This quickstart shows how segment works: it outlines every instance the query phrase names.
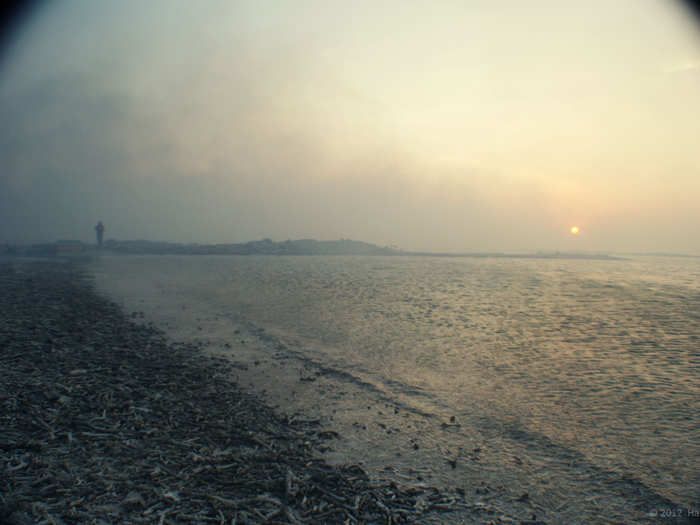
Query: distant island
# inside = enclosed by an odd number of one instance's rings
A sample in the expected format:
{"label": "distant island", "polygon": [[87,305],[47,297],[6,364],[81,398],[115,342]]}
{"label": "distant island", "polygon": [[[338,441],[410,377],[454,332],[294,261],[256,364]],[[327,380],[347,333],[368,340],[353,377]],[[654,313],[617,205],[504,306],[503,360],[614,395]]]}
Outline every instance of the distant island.
{"label": "distant island", "polygon": [[277,242],[267,238],[261,240],[242,243],[210,244],[191,243],[187,244],[144,240],[123,240],[107,239],[101,248],[75,240],[60,240],[53,243],[36,244],[27,246],[9,245],[0,245],[0,254],[11,255],[42,256],[82,254],[101,252],[116,254],[145,255],[398,255],[404,253],[394,248],[378,246],[370,243],[345,239],[329,241],[320,241],[312,239],[289,240]]}
{"label": "distant island", "polygon": [[394,248],[382,247],[369,243],[346,239],[327,241],[321,241],[313,239],[307,239],[276,241],[267,238],[261,240],[242,243],[218,244],[186,244],[155,242],[143,240],[123,241],[109,240],[104,243],[104,249],[120,253],[143,254],[172,254],[195,255],[394,255],[402,253]]}
{"label": "distant island", "polygon": [[99,250],[93,245],[74,240],[60,240],[55,242],[23,246],[19,245],[0,244],[0,255],[32,256],[36,257],[59,256],[78,256],[103,252],[116,255],[345,255],[390,256],[447,257],[470,258],[518,258],[619,260],[623,258],[602,254],[546,252],[529,253],[473,252],[454,253],[446,252],[405,251],[395,247],[381,246],[365,242],[347,239],[324,241],[307,239],[276,241],[267,238],[261,240],[238,243],[215,244],[177,243],[142,240],[123,240],[107,239]]}

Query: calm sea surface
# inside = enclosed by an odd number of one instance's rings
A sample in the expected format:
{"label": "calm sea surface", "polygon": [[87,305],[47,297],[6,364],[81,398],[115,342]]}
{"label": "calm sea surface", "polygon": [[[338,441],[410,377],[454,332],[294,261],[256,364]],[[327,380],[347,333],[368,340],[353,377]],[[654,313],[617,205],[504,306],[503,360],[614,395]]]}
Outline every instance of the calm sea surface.
{"label": "calm sea surface", "polygon": [[284,340],[302,341],[301,351],[375,385],[406,406],[471,425],[500,440],[527,443],[535,467],[547,468],[547,455],[570,454],[571,459],[634,479],[675,502],[696,506],[700,495],[700,423],[700,259],[640,257],[622,261],[376,257],[176,257],[149,259],[160,264],[159,275],[177,275],[196,294]]}

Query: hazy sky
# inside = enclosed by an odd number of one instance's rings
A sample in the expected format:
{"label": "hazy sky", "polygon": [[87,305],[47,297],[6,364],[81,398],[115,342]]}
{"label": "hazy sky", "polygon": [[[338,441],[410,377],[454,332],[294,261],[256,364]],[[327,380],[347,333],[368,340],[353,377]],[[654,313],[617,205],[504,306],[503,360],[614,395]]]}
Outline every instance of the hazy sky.
{"label": "hazy sky", "polygon": [[[55,240],[61,238],[93,239],[93,224],[103,219],[107,238],[213,242],[238,242],[262,238],[350,238],[411,249],[467,251],[602,250],[671,251],[700,254],[700,31],[696,21],[677,4],[667,0],[565,1],[347,1],[96,2],[88,0],[53,2],[35,11],[0,62],[0,242]],[[576,237],[568,231],[576,224],[581,230]]]}

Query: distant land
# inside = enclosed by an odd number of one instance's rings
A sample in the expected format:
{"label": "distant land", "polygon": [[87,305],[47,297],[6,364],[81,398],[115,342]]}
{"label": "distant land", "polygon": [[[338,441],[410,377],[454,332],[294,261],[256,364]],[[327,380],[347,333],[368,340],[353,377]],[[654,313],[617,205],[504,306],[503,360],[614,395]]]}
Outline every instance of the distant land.
{"label": "distant land", "polygon": [[549,252],[525,253],[477,252],[452,253],[446,252],[405,251],[395,247],[381,246],[365,242],[346,239],[323,241],[308,239],[274,241],[267,239],[242,243],[217,244],[175,243],[144,240],[120,240],[110,239],[104,242],[102,249],[98,250],[95,245],[75,240],[61,240],[51,243],[28,245],[18,245],[0,244],[0,255],[33,256],[41,257],[60,256],[78,256],[103,252],[116,255],[346,255],[445,257],[474,258],[517,258],[619,260],[623,258],[604,254]]}
{"label": "distant land", "polygon": [[182,244],[146,241],[142,240],[126,241],[107,240],[104,244],[104,249],[120,253],[211,255],[392,255],[401,254],[398,250],[388,247],[382,247],[369,243],[345,239],[328,241],[321,241],[310,239],[289,240],[277,242],[268,238],[244,243],[220,244]]}
{"label": "distant land", "polygon": [[626,252],[619,254],[625,256],[634,256],[657,257],[669,257],[692,258],[700,258],[700,255],[688,254],[677,253],[665,252]]}

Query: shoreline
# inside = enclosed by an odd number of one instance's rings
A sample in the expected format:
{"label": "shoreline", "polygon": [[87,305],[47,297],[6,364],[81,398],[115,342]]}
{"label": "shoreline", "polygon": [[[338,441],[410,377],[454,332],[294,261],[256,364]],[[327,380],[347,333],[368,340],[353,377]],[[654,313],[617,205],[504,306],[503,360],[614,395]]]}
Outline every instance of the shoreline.
{"label": "shoreline", "polygon": [[[287,308],[308,305],[309,295],[290,296],[285,288],[268,287],[264,280],[292,272],[296,278],[309,272],[305,261],[280,263],[230,261],[215,257],[199,260],[187,257],[104,257],[89,266],[99,293],[118,302],[140,322],[153,322],[173,340],[195,343],[206,352],[229,359],[235,366],[234,380],[283,413],[309,420],[318,420],[323,427],[335,431],[339,437],[325,445],[322,458],[334,464],[358,464],[375,480],[399,480],[418,485],[426,484],[461,488],[475,501],[492,503],[511,516],[536,516],[550,524],[601,523],[659,523],[651,514],[658,509],[696,509],[695,498],[677,500],[646,481],[648,477],[622,464],[601,462],[553,434],[541,433],[526,425],[528,421],[488,412],[492,391],[473,389],[457,403],[421,391],[420,382],[396,382],[393,376],[364,366],[375,361],[358,360],[350,347],[312,336],[304,316],[295,316],[302,325],[284,323]],[[608,440],[606,432],[589,428],[595,441]],[[338,259],[328,258],[323,267],[333,269],[340,271]],[[250,305],[280,313],[273,316],[250,309]],[[365,258],[360,267],[374,269],[374,258]],[[316,323],[314,329],[325,331],[325,323]],[[382,348],[381,338],[374,338],[375,348]],[[634,436],[637,427],[630,425],[627,431]]]}
{"label": "shoreline", "polygon": [[158,329],[133,322],[117,305],[97,295],[79,267],[72,263],[14,262],[0,264],[2,366],[0,456],[3,465],[0,498],[0,521],[7,524],[102,520],[107,522],[162,523],[221,522],[259,523],[380,522],[480,522],[487,518],[501,522],[537,523],[532,520],[516,520],[493,506],[471,502],[463,491],[424,487],[407,487],[395,482],[374,483],[358,465],[331,466],[318,457],[317,451],[334,436],[311,422],[291,421],[229,381],[230,361],[208,357],[191,345],[170,343]]}
{"label": "shoreline", "polygon": [[[110,389],[110,380],[133,390],[130,405],[124,409],[116,409],[112,419],[120,422],[119,431],[110,438],[89,435],[98,434],[101,430],[79,430],[88,434],[83,437],[86,445],[93,441],[92,446],[102,454],[106,464],[117,460],[112,456],[119,453],[133,452],[129,440],[140,443],[141,457],[151,448],[154,434],[167,441],[171,429],[168,417],[174,414],[182,422],[194,419],[199,425],[195,429],[179,426],[174,431],[184,433],[175,448],[178,454],[189,454],[186,458],[176,460],[188,483],[222,473],[228,477],[235,477],[234,467],[228,466],[236,461],[240,464],[259,465],[254,453],[270,454],[269,445],[280,454],[273,463],[277,478],[277,489],[286,486],[282,492],[274,492],[274,483],[268,481],[256,494],[268,495],[282,504],[276,507],[272,500],[263,500],[263,517],[266,511],[279,513],[270,522],[293,523],[296,518],[300,522],[342,522],[341,514],[324,516],[306,515],[295,509],[288,493],[287,472],[291,471],[291,492],[298,496],[300,490],[309,501],[320,501],[325,513],[338,506],[337,512],[351,512],[350,522],[387,522],[391,514],[393,521],[451,523],[575,523],[569,519],[564,521],[556,516],[564,509],[544,508],[537,506],[539,489],[529,488],[530,496],[515,485],[504,491],[497,486],[479,486],[484,479],[477,462],[473,464],[475,469],[470,476],[473,480],[451,489],[439,489],[429,485],[448,486],[434,470],[422,478],[407,479],[399,470],[378,472],[357,460],[357,450],[351,453],[344,449],[350,443],[344,429],[337,426],[338,418],[314,420],[304,417],[304,411],[281,411],[270,407],[274,399],[260,391],[260,385],[269,384],[275,371],[306,392],[299,402],[302,407],[321,400],[318,396],[331,398],[340,393],[334,377],[329,379],[316,362],[296,369],[297,362],[289,357],[289,350],[279,350],[280,359],[265,366],[264,362],[245,371],[240,367],[248,359],[236,353],[243,350],[235,346],[230,352],[214,353],[201,341],[191,341],[186,344],[180,343],[177,334],[170,333],[170,338],[148,323],[148,318],[131,311],[134,305],[122,303],[121,307],[97,293],[84,268],[74,263],[40,262],[23,262],[15,261],[7,264],[0,263],[0,285],[2,314],[1,319],[20,321],[7,332],[8,324],[0,326],[0,340],[10,341],[9,349],[2,349],[10,354],[0,354],[0,373],[10,380],[0,387],[0,407],[9,402],[13,396],[13,385],[21,384],[30,385],[30,398],[26,399],[25,407],[42,410],[41,420],[51,426],[56,420],[64,424],[63,434],[53,432],[60,437],[53,439],[41,422],[24,421],[22,431],[40,433],[47,445],[38,445],[42,439],[35,439],[23,448],[8,446],[9,439],[0,431],[0,450],[5,472],[11,475],[0,484],[0,522],[16,511],[47,520],[42,513],[51,512],[51,508],[31,505],[39,489],[47,490],[55,498],[48,503],[60,507],[58,495],[71,495],[69,487],[59,485],[55,467],[49,488],[41,487],[42,477],[46,475],[46,466],[36,466],[32,463],[40,451],[42,459],[47,450],[52,454],[62,454],[65,460],[67,447],[78,442],[79,433],[70,426],[76,422],[59,420],[58,415],[75,415],[74,403],[86,403],[87,411],[92,413],[91,425],[101,427],[105,419],[104,408],[96,407],[76,394],[72,396],[54,383],[69,387],[74,384],[79,385],[89,379],[87,387],[92,397],[98,398]],[[109,503],[91,502],[108,522],[123,521],[125,514],[105,515],[104,512],[130,512],[129,519],[134,515],[134,522],[158,522],[162,513],[166,512],[163,523],[191,522],[196,513],[186,510],[169,512],[170,508],[178,509],[188,488],[186,483],[181,489],[182,478],[173,472],[164,475],[156,469],[163,468],[162,453],[157,463],[146,467],[139,472],[148,471],[146,489],[133,486],[128,477],[120,481],[121,492],[116,492],[122,499],[102,494]],[[261,516],[241,508],[232,508],[230,502],[238,498],[222,496],[229,504],[205,499],[210,519],[214,520],[214,510],[221,510],[228,519],[233,511],[248,514],[237,514],[239,522],[262,522]],[[395,434],[386,437],[393,449],[402,451],[403,460],[419,467],[426,451],[422,445],[419,451],[397,443],[406,436]],[[358,493],[380,498],[373,511],[364,517],[348,510]],[[222,434],[221,421],[229,425],[229,436],[243,435],[244,440],[254,435],[253,444],[242,445],[235,451],[224,445],[225,439]],[[340,486],[334,499],[317,490],[320,480],[332,473],[333,487]],[[677,509],[676,505],[655,495],[646,500],[647,508]],[[654,518],[639,515],[631,499],[625,498],[631,504],[629,517],[640,523],[658,523]],[[215,478],[208,493],[232,492],[230,483]],[[662,519],[663,523],[694,523],[681,508],[679,517],[672,516]],[[135,421],[141,421],[134,437],[122,436],[123,427]],[[19,372],[12,367],[17,360],[10,348],[14,346],[14,354],[21,349],[25,367]],[[398,418],[387,404],[388,410],[379,406],[374,407],[384,411],[383,421],[392,427],[386,419]],[[138,387],[118,381],[124,380],[124,370],[130,371]],[[240,412],[241,418],[231,419],[226,406],[235,406]],[[305,471],[311,472],[314,486],[304,488]],[[356,400],[349,391],[346,404],[357,410],[366,406],[356,407]],[[610,516],[600,515],[600,523],[623,523]],[[393,498],[399,509],[392,515],[391,507],[382,497]],[[432,498],[442,502],[430,512],[426,506]],[[13,475],[24,480],[24,485],[18,486],[11,483]],[[610,491],[626,493],[627,487],[610,486]],[[159,489],[152,483],[167,480],[170,475],[170,486],[158,485]],[[259,349],[246,344],[248,352],[255,354]],[[15,276],[9,278],[7,269],[14,266]],[[74,465],[73,470],[80,470],[90,463]],[[203,323],[202,336],[206,337],[208,330],[207,324]],[[76,318],[74,310],[85,313],[82,319]],[[180,501],[166,495],[174,490]],[[198,441],[192,441],[192,435],[204,435]],[[77,365],[66,368],[75,358],[79,361]],[[32,360],[41,363],[41,367],[31,366]],[[33,466],[32,478],[24,478]],[[191,518],[176,518],[178,512]],[[82,496],[62,504],[78,502]],[[138,408],[155,409],[155,414]],[[286,508],[292,508],[291,518],[286,513]],[[153,469],[159,474],[154,478],[150,473]],[[15,407],[13,414],[22,422]],[[81,510],[71,508],[63,511],[77,512]],[[149,400],[150,405],[144,403],[139,397]],[[13,523],[32,523],[32,521],[16,521]],[[25,341],[14,341],[20,335]],[[83,519],[73,515],[69,520]],[[15,392],[22,392],[24,388],[15,388]],[[70,464],[77,460],[70,455]],[[248,505],[260,504],[249,500]],[[87,468],[88,475],[95,467]],[[204,424],[213,424],[213,430]],[[631,484],[629,490],[635,489],[635,484]],[[410,508],[414,514],[405,513]],[[42,304],[37,304],[37,299],[41,299]],[[32,447],[41,447],[33,452]],[[386,463],[395,463],[389,458]],[[155,370],[157,381],[153,381]],[[148,429],[152,433],[143,435]],[[207,521],[200,515],[201,522]],[[381,504],[389,511],[383,511]],[[238,376],[239,381],[231,381]],[[41,394],[45,390],[49,395]],[[402,500],[405,494],[408,500]]]}

